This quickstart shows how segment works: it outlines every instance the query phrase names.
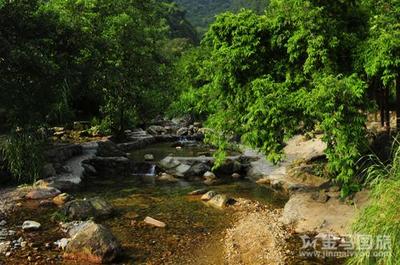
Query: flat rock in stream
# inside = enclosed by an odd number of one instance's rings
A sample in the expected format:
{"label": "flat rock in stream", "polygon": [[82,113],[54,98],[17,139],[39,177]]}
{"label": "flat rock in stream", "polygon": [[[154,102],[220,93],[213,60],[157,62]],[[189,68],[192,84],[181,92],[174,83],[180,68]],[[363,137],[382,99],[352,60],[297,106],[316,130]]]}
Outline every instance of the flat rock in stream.
{"label": "flat rock in stream", "polygon": [[97,156],[102,157],[126,157],[126,153],[121,150],[114,142],[107,140],[109,141],[102,141],[98,142],[98,145]]}
{"label": "flat rock in stream", "polygon": [[169,183],[175,183],[179,181],[178,179],[171,175],[166,173],[162,173],[157,179],[157,181]]}
{"label": "flat rock in stream", "polygon": [[61,192],[61,191],[55,188],[49,187],[38,187],[40,188],[35,188],[28,193],[25,197],[27,199],[36,200],[40,200],[53,198],[62,193]]}
{"label": "flat rock in stream", "polygon": [[222,209],[226,207],[230,199],[226,195],[222,194],[218,194],[214,196],[207,202],[207,205],[211,206],[215,208]]}

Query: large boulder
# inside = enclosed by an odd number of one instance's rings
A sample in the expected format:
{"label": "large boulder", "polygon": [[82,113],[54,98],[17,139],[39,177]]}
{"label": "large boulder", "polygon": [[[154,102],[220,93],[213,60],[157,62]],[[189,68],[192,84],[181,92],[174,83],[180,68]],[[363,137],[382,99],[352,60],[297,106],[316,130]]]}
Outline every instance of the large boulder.
{"label": "large boulder", "polygon": [[98,142],[98,145],[97,156],[104,157],[125,157],[126,155],[126,153],[119,149],[119,148],[114,142],[110,141],[106,141],[102,142]]}
{"label": "large boulder", "polygon": [[108,217],[112,215],[114,210],[112,206],[106,201],[100,198],[91,198],[93,199],[85,200],[79,199],[68,202],[64,205],[63,210],[64,215],[73,220],[86,220],[91,218],[98,219]]}
{"label": "large boulder", "polygon": [[180,162],[174,158],[170,156],[167,156],[159,162],[159,165],[162,169],[167,170],[175,168],[181,164],[181,162]]}
{"label": "large boulder", "polygon": [[194,158],[190,159],[175,158],[170,156],[167,156],[159,162],[159,167],[165,171],[170,174],[178,177],[201,176],[206,172],[211,169],[211,164],[209,160],[205,159],[198,159]]}
{"label": "large boulder", "polygon": [[85,261],[98,264],[107,263],[113,262],[121,252],[121,248],[119,243],[115,237],[110,230],[104,226],[91,222],[81,228],[71,239],[65,247],[64,258],[69,259]]}
{"label": "large boulder", "polygon": [[133,168],[133,161],[125,157],[94,157],[92,158],[84,161],[81,163],[88,164],[94,167],[98,175],[105,176],[115,176],[119,175],[122,176],[126,176],[130,174]]}

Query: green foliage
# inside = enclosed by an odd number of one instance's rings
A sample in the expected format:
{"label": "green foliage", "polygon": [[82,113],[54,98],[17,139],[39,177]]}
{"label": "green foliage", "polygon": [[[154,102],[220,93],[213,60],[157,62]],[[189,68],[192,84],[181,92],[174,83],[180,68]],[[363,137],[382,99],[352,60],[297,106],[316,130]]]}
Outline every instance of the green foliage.
{"label": "green foliage", "polygon": [[[328,169],[348,190],[353,189],[351,181],[357,170],[356,162],[365,149],[365,112],[369,106],[366,97],[366,83],[353,72],[352,50],[361,36],[362,22],[359,18],[359,9],[352,3],[345,2],[293,1],[272,1],[265,15],[259,15],[247,9],[235,14],[229,12],[218,16],[203,39],[202,46],[196,53],[192,52],[188,60],[182,61],[185,84],[189,89],[183,93],[181,106],[191,106],[188,109],[197,113],[206,113],[208,117],[206,125],[213,129],[206,139],[222,150],[229,146],[229,142],[240,137],[244,144],[257,148],[266,154],[270,160],[276,162],[281,159],[284,141],[296,133],[302,133],[318,127],[324,131],[324,139],[327,143]],[[206,56],[198,56],[203,51],[207,51]]]}
{"label": "green foliage", "polygon": [[101,119],[94,117],[91,121],[91,128],[89,129],[91,134],[94,135],[100,134],[101,135],[110,135],[112,132],[112,122],[110,118],[109,117],[105,117]]}
{"label": "green foliage", "polygon": [[366,117],[360,110],[365,108],[366,96],[366,86],[364,82],[355,75],[347,77],[336,77],[329,75],[327,76],[320,76],[315,79],[315,87],[309,94],[304,95],[306,112],[321,121],[320,128],[324,133],[324,140],[328,145],[326,154],[329,161],[328,168],[331,172],[337,174],[337,180],[347,185],[351,184],[352,178],[357,172],[357,161],[365,151],[367,147],[365,127]]}
{"label": "green foliage", "polygon": [[374,251],[380,250],[368,250],[358,253],[347,262],[351,265],[370,265],[374,264],[397,265],[400,258],[400,248],[398,243],[400,239],[400,224],[399,220],[400,204],[399,198],[400,184],[400,148],[396,147],[394,156],[391,164],[387,165],[380,163],[372,166],[368,172],[368,177],[371,189],[371,198],[369,204],[362,210],[353,226],[353,233],[363,235],[370,235],[375,239],[379,236],[390,236],[391,248],[388,256],[380,256],[374,255]]}
{"label": "green foliage", "polygon": [[22,130],[12,134],[8,137],[4,146],[2,146],[2,153],[5,160],[7,169],[11,172],[16,182],[21,183],[32,183],[41,177],[44,161],[43,153],[44,141],[43,135],[39,133],[26,130]]}
{"label": "green foliage", "polygon": [[400,61],[400,3],[398,0],[382,1],[363,0],[363,8],[365,9],[365,13],[369,15],[367,35],[364,41],[360,46],[359,53],[359,63],[368,75],[372,77],[377,76],[382,80],[385,85],[389,84],[399,75]]}

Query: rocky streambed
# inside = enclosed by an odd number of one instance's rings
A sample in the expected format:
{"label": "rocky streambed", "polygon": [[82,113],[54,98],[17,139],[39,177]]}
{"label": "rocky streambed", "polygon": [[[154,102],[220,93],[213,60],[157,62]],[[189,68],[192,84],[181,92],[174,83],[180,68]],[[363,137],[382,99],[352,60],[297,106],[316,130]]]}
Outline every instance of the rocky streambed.
{"label": "rocky streambed", "polygon": [[[128,142],[116,144],[108,139],[84,144],[59,146],[48,153],[47,177],[33,186],[5,189],[1,192],[0,217],[0,264],[85,264],[113,262],[119,264],[341,264],[344,260],[298,256],[302,247],[299,234],[315,235],[323,233],[343,234],[356,212],[356,207],[339,201],[337,187],[311,173],[308,162],[323,155],[324,146],[320,140],[305,140],[300,137],[292,139],[285,150],[288,158],[279,166],[272,165],[257,153],[249,150],[230,153],[222,167],[213,172],[212,148],[197,142],[201,138],[201,129],[193,125],[182,128],[154,126],[146,130],[126,131]],[[357,206],[362,205],[365,200],[361,194],[357,199]]]}

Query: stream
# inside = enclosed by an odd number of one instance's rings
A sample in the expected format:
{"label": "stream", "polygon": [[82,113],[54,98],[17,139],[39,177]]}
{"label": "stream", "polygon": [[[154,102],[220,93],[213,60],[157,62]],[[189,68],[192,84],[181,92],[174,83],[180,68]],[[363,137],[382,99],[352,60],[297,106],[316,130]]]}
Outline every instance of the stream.
{"label": "stream", "polygon": [[[98,222],[109,227],[121,243],[124,255],[118,260],[118,264],[224,264],[223,257],[223,232],[233,224],[232,209],[221,210],[209,207],[200,200],[200,196],[189,196],[188,193],[194,190],[207,187],[200,181],[189,181],[181,180],[176,183],[162,183],[145,181],[148,177],[152,178],[156,166],[150,166],[148,172],[132,172],[132,177],[89,178],[81,190],[70,193],[75,198],[83,198],[102,197],[111,203],[116,209],[114,216]],[[14,265],[35,263],[40,264],[84,264],[80,262],[64,260],[61,253],[53,246],[53,242],[65,236],[57,225],[64,220],[57,207],[51,205],[44,207],[37,202],[30,201],[8,218],[8,222],[15,231],[21,231],[18,227],[25,220],[35,220],[43,225],[40,231],[27,233],[17,232],[15,238],[22,236],[29,243],[29,251],[19,249],[6,259],[0,256],[0,263]],[[282,208],[287,201],[286,197],[267,188],[246,180],[232,180],[226,179],[222,184],[208,188],[235,198],[243,198],[258,201],[272,208]],[[212,154],[213,150],[206,146],[191,145],[187,142],[183,148],[177,148],[168,143],[150,145],[146,148],[130,152],[130,159],[143,163],[145,154],[153,154],[156,162],[168,155],[183,156],[195,156],[207,154]],[[146,215],[166,223],[166,228],[161,229],[148,226],[142,222]],[[329,264],[312,262],[300,264]]]}

